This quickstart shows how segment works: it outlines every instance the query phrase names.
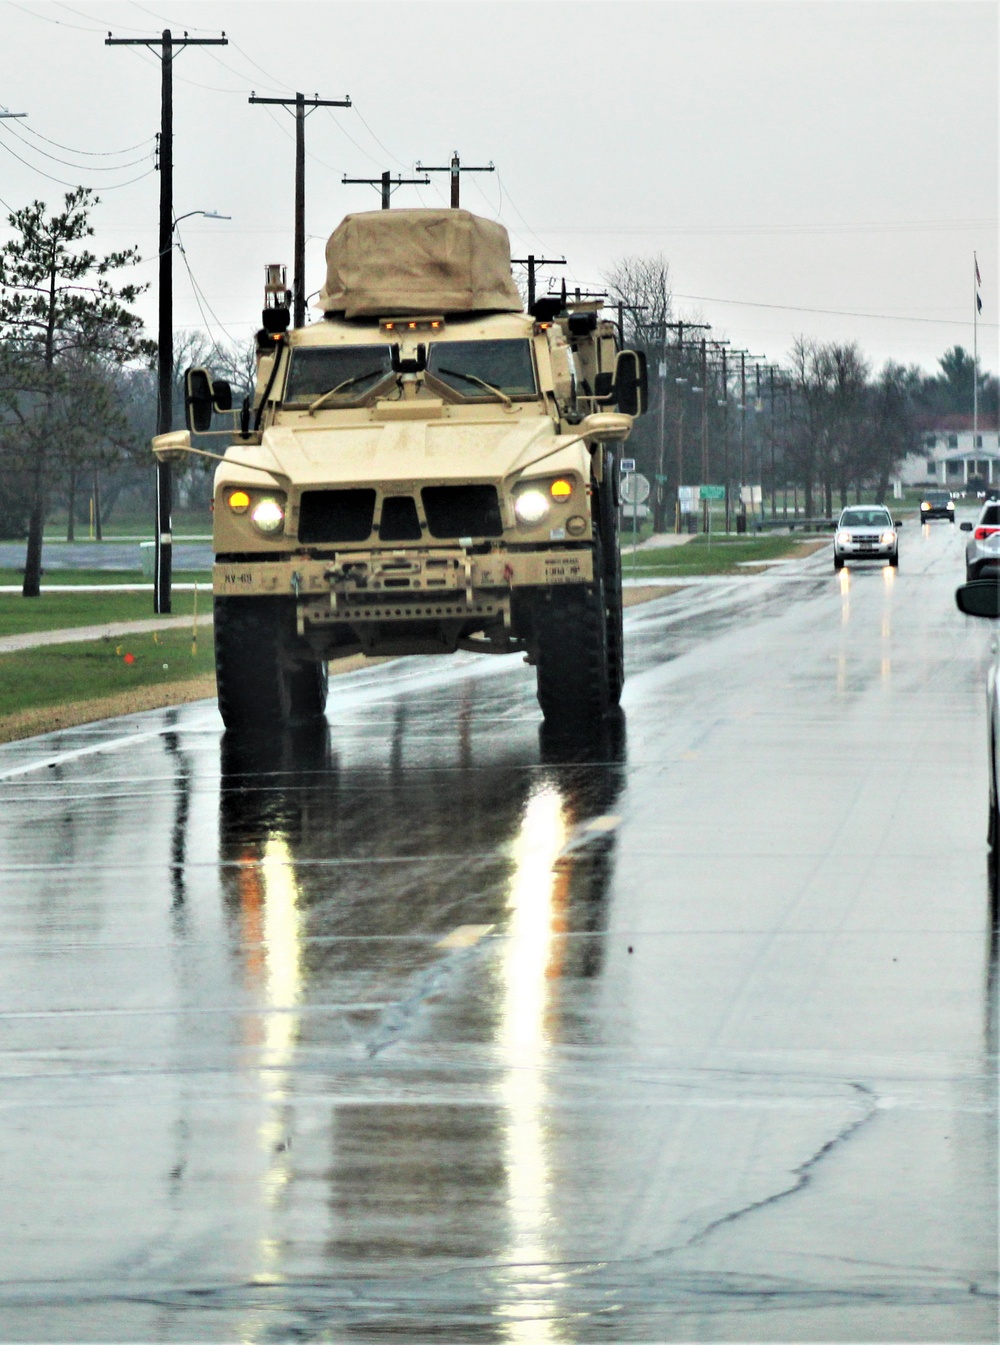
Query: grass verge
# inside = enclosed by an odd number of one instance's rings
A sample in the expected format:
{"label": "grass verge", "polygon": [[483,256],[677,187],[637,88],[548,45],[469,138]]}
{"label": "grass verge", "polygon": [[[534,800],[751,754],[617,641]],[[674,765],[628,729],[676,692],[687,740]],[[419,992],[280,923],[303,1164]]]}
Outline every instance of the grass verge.
{"label": "grass verge", "polygon": [[741,562],[754,561],[767,562],[791,558],[803,558],[818,549],[829,544],[829,539],[804,541],[788,536],[732,540],[709,539],[700,535],[682,547],[656,548],[638,552],[634,557],[630,552],[623,554],[623,573],[626,578],[659,576],[674,577],[754,572],[742,566]]}
{"label": "grass verge", "polygon": [[127,696],[145,687],[163,687],[214,673],[213,643],[207,631],[201,632],[193,655],[191,631],[173,629],[122,638],[43,647],[0,656],[0,721],[29,709]]}

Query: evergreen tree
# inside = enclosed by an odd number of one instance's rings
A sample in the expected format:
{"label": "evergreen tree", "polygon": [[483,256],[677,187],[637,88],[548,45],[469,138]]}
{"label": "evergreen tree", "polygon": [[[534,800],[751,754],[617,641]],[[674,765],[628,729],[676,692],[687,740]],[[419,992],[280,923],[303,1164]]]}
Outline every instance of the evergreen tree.
{"label": "evergreen tree", "polygon": [[111,277],[141,260],[135,248],[97,256],[83,242],[94,233],[88,215],[99,199],[83,186],[65,194],[63,211],[50,215],[40,200],[9,215],[8,222],[17,235],[0,248],[0,334],[6,341],[6,394],[4,439],[25,466],[29,482],[28,542],[23,589],[24,597],[39,595],[43,531],[52,481],[63,468],[63,446],[73,443],[78,450],[80,433],[100,438],[115,434],[117,413],[110,399],[94,393],[94,372],[102,365],[116,365],[152,353],[153,346],[142,338],[142,320],[129,309],[145,287],[134,284],[117,285]]}

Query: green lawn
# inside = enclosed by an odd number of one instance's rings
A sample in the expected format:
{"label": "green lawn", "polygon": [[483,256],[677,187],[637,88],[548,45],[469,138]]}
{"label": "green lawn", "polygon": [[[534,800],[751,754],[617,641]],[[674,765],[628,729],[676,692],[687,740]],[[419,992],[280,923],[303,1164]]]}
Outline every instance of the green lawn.
{"label": "green lawn", "polygon": [[623,546],[623,572],[626,577],[686,576],[745,572],[738,562],[775,560],[802,554],[802,538],[790,536],[766,536],[750,538],[729,539],[700,535],[689,542],[676,547],[656,548],[637,552],[635,556]]}
{"label": "green lawn", "polygon": [[[141,620],[154,617],[152,591],[133,593],[77,593],[69,591],[64,593],[43,593],[36,599],[26,599],[17,594],[0,593],[0,636],[125,621]],[[185,591],[172,594],[172,615],[189,615],[193,613],[195,593]],[[197,595],[199,614],[210,612],[212,607],[211,580],[206,575]],[[105,571],[102,577],[107,580],[109,575]],[[0,581],[7,582],[0,574]]]}
{"label": "green lawn", "polygon": [[193,657],[191,632],[183,630],[162,632],[124,638],[48,647],[0,656],[0,718],[27,709],[58,705],[110,696],[139,687],[186,680],[214,670],[212,633],[203,629],[199,634],[196,653]]}

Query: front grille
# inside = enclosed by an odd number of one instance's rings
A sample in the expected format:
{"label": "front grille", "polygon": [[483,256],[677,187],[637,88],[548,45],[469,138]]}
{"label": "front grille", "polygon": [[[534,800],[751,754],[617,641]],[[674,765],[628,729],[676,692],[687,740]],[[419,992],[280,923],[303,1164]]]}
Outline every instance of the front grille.
{"label": "front grille", "polygon": [[417,512],[415,501],[409,496],[391,496],[383,499],[379,531],[379,540],[384,541],[419,541],[422,537],[422,531]]}
{"label": "front grille", "polygon": [[878,543],[880,539],[879,534],[865,535],[855,534],[853,539],[855,543],[866,545],[873,545]]}
{"label": "front grille", "polygon": [[376,496],[375,489],[353,489],[306,491],[301,496],[298,536],[301,543],[357,542],[368,540],[372,530]]}
{"label": "front grille", "polygon": [[503,531],[496,488],[488,485],[426,486],[420,491],[430,534],[435,538],[500,537]]}

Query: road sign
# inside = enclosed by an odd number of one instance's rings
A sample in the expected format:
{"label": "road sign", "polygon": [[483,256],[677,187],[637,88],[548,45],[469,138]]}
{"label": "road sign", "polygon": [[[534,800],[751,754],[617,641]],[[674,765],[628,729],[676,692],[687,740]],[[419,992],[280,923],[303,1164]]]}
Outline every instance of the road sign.
{"label": "road sign", "polygon": [[721,485],[701,485],[699,489],[699,497],[701,501],[725,500],[725,487]]}
{"label": "road sign", "polygon": [[762,487],[759,485],[743,485],[741,488],[741,503],[751,508],[759,508],[762,503]]}
{"label": "road sign", "polygon": [[641,504],[650,496],[650,482],[644,475],[637,473],[631,473],[623,479],[621,486],[621,494],[624,501],[628,504]]}
{"label": "road sign", "polygon": [[621,471],[623,474],[630,473],[634,473],[636,469],[636,460],[633,458],[623,458],[621,461]]}
{"label": "road sign", "polygon": [[686,514],[695,512],[697,507],[698,493],[698,487],[694,486],[681,486],[678,490],[678,501],[681,514]]}

